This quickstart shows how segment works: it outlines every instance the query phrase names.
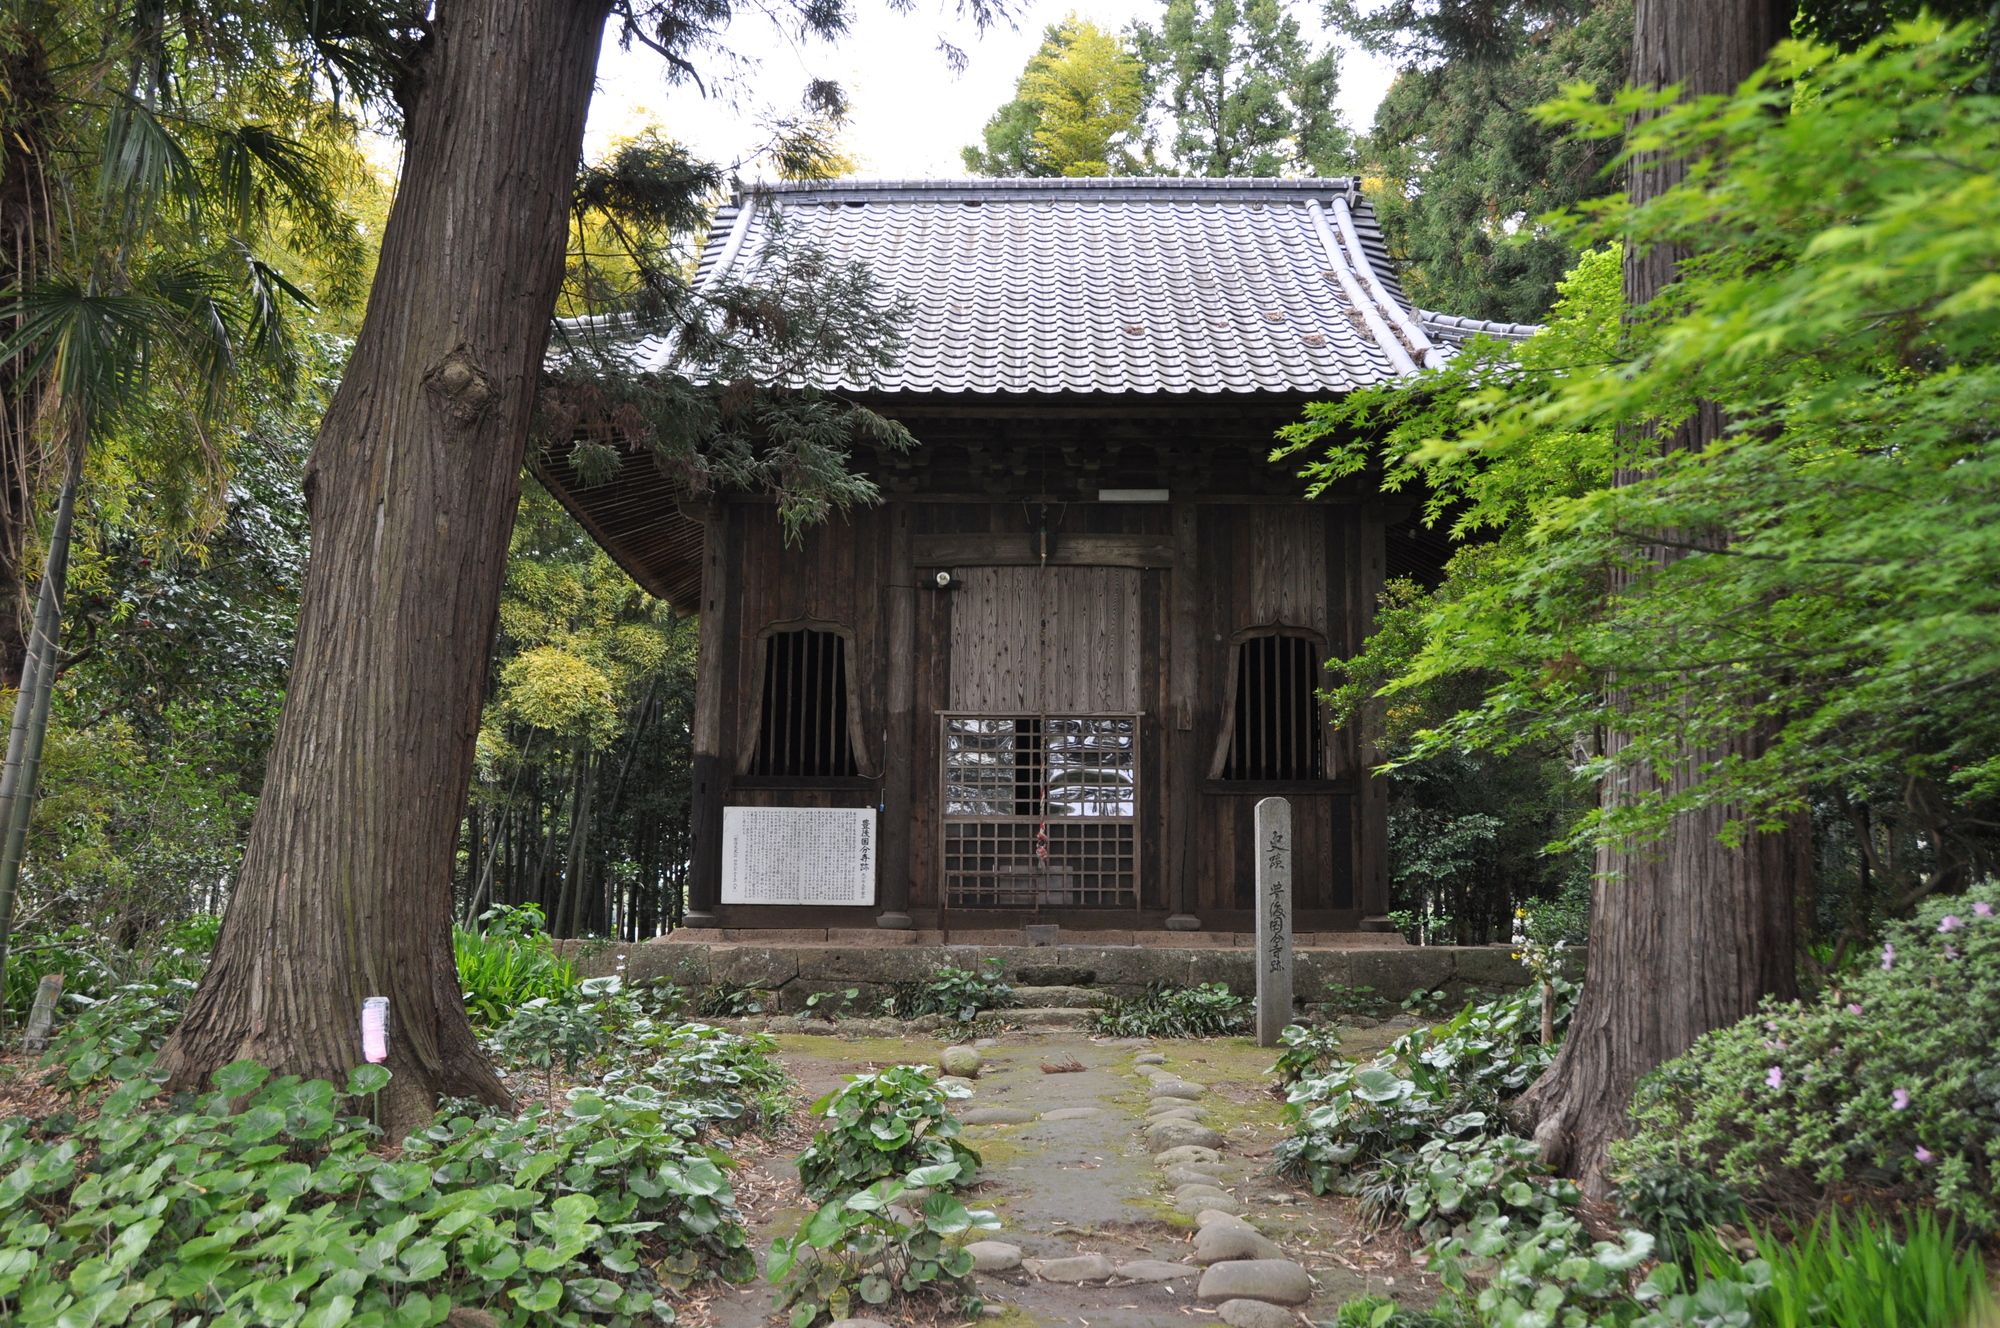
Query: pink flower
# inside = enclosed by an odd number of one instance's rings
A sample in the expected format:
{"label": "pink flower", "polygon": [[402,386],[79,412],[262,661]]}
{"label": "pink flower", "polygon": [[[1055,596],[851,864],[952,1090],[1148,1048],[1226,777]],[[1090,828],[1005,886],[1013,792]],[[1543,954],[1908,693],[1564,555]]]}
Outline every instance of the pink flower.
{"label": "pink flower", "polygon": [[1919,1163],[1928,1164],[1933,1160],[1933,1156],[1925,1147],[1919,1146],[1915,1150],[1914,1156]]}
{"label": "pink flower", "polygon": [[1959,954],[1948,941],[1943,948],[1943,958],[1948,961],[1954,960],[1959,957]]}
{"label": "pink flower", "polygon": [[1855,1003],[1849,1003],[1846,1008],[1850,1014],[1858,1017],[1864,1013],[1862,1005]]}
{"label": "pink flower", "polygon": [[1955,915],[1947,915],[1942,918],[1938,928],[1940,933],[1948,933],[1961,928],[1965,925],[1962,919]]}
{"label": "pink flower", "polygon": [[1775,1091],[1782,1088],[1784,1078],[1782,1068],[1777,1066],[1771,1066],[1768,1071],[1766,1079],[1767,1086]]}
{"label": "pink flower", "polygon": [[1778,1031],[1778,1024],[1774,1021],[1765,1021],[1765,1028],[1769,1031],[1774,1033]]}
{"label": "pink flower", "polygon": [[1983,901],[1974,902],[1973,909],[1975,915],[1982,918],[1994,916],[1994,909],[1990,903]]}
{"label": "pink flower", "polygon": [[1892,1109],[1898,1111],[1906,1110],[1910,1102],[1910,1096],[1907,1089],[1898,1087],[1892,1091]]}
{"label": "pink flower", "polygon": [[1884,943],[1881,954],[1881,968],[1884,972],[1893,970],[1895,958],[1895,949],[1892,943]]}

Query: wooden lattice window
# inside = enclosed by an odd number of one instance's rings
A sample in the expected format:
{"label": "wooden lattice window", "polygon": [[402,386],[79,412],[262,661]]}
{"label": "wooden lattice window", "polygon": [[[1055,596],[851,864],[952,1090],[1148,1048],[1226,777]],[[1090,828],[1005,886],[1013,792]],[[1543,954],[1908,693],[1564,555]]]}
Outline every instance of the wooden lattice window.
{"label": "wooden lattice window", "polygon": [[1244,640],[1237,647],[1231,734],[1221,777],[1232,780],[1315,780],[1324,778],[1325,757],[1322,718],[1317,693],[1319,674],[1318,650],[1313,640],[1301,635],[1267,634]]}
{"label": "wooden lattice window", "polygon": [[808,777],[852,777],[858,770],[850,729],[847,642],[840,633],[809,629],[772,632],[764,640],[764,670],[758,738],[748,773],[759,776]]}

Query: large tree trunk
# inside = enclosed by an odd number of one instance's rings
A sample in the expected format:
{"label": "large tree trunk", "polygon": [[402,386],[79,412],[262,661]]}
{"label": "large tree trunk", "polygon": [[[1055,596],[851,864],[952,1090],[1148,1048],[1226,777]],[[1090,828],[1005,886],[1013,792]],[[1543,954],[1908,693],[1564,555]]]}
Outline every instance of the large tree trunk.
{"label": "large tree trunk", "polygon": [[[1802,818],[1780,833],[1750,834],[1734,849],[1720,841],[1728,809],[1711,808],[1677,818],[1663,839],[1604,847],[1598,853],[1585,986],[1561,1054],[1516,1106],[1517,1119],[1534,1130],[1546,1158],[1580,1180],[1592,1199],[1607,1198],[1606,1147],[1626,1133],[1628,1104],[1636,1081],[1706,1032],[1747,1017],[1765,996],[1795,993],[1794,900],[1812,871],[1809,831]],[[1757,68],[1787,28],[1791,6],[1783,0],[1637,0],[1633,52],[1633,83],[1651,88],[1680,84],[1690,96],[1730,93]],[[1673,281],[1682,255],[1666,247],[1626,253],[1624,285],[1628,308],[1641,308]],[[1608,781],[1600,796],[1610,805],[1671,794],[1719,752],[1688,752],[1679,771],[1663,783],[1644,770],[1629,770]],[[1629,192],[1636,203],[1657,197],[1684,177],[1683,162],[1655,158],[1633,164]],[[1711,405],[1662,441],[1665,450],[1704,446],[1722,433],[1724,416]],[[1755,753],[1761,738],[1751,733],[1739,743],[1744,754]],[[1607,737],[1608,754],[1615,755],[1625,740],[1615,733]],[[1679,555],[1661,548],[1653,556],[1660,565]]]}
{"label": "large tree trunk", "polygon": [[[0,290],[25,291],[44,275],[54,240],[53,204],[46,175],[51,122],[57,97],[41,38],[28,26],[20,24],[0,37],[0,155]],[[35,429],[43,395],[44,376],[24,377],[32,356],[16,356],[0,366],[0,688],[19,688],[26,651],[26,627],[31,614],[20,564],[35,518],[33,499],[37,471]],[[0,342],[11,340],[22,319],[0,320]]]}
{"label": "large tree trunk", "polygon": [[238,885],[208,974],[160,1061],[176,1087],[196,1086],[220,1065],[250,1057],[280,1072],[341,1080],[361,1059],[359,1016],[365,996],[391,998],[390,1086],[380,1100],[392,1138],[427,1119],[438,1093],[508,1101],[469,1030],[456,977],[450,936],[452,871],[532,409],[561,275],[567,213],[607,5],[604,0],[441,0],[408,122],[404,165],[362,331],[341,387],[319,432],[307,477],[312,547],[291,681]]}

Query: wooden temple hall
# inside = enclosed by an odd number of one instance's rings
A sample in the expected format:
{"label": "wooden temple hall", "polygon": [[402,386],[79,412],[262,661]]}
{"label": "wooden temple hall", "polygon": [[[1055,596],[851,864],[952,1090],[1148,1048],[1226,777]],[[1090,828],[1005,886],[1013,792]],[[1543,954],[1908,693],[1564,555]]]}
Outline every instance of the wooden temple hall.
{"label": "wooden temple hall", "polygon": [[[753,269],[772,220],[843,258],[862,261],[917,310],[904,359],[878,381],[826,383],[907,425],[921,447],[853,458],[884,500],[821,525],[789,549],[768,496],[725,492],[694,500],[641,457],[592,485],[560,458],[541,462],[541,478],[643,588],[700,617],[693,861],[690,926],[993,929],[1054,922],[1066,929],[1251,931],[1253,805],[1274,793],[1293,803],[1296,928],[1313,931],[1387,930],[1385,806],[1364,733],[1331,724],[1316,697],[1326,660],[1360,648],[1383,580],[1436,551],[1399,504],[1362,481],[1308,502],[1296,463],[1270,464],[1273,434],[1307,404],[1434,363],[1470,332],[1530,332],[1413,309],[1398,285],[1368,205],[1353,180],[1120,179],[779,184],[744,192],[718,213],[698,279]],[[663,367],[672,347],[650,340],[632,348],[641,367]]]}

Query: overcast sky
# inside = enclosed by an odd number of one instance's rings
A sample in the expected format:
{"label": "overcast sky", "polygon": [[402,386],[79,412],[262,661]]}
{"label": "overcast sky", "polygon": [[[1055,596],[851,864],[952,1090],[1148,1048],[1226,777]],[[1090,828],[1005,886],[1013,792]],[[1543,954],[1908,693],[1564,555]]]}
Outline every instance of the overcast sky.
{"label": "overcast sky", "polygon": [[[933,0],[918,0],[914,12],[896,15],[880,0],[867,0],[851,33],[837,44],[797,44],[749,10],[729,33],[729,45],[750,60],[737,79],[705,98],[691,86],[666,87],[659,60],[641,47],[625,53],[607,39],[588,130],[586,153],[595,158],[610,140],[654,123],[705,156],[727,163],[739,160],[759,142],[758,114],[765,107],[794,111],[808,78],[833,78],[845,84],[853,104],[846,148],[861,161],[859,175],[882,178],[960,177],[966,174],[958,150],[973,142],[993,111],[1011,97],[1014,82],[1039,44],[1042,29],[1072,10],[1114,31],[1136,18],[1157,19],[1161,0],[1043,0],[1018,7],[1015,26],[992,29],[982,36]],[[1351,128],[1366,130],[1394,72],[1386,63],[1350,49],[1343,56],[1339,104]],[[969,64],[955,75],[936,46],[941,36],[965,51]],[[1314,41],[1323,41],[1315,7],[1301,4],[1295,10]]]}

